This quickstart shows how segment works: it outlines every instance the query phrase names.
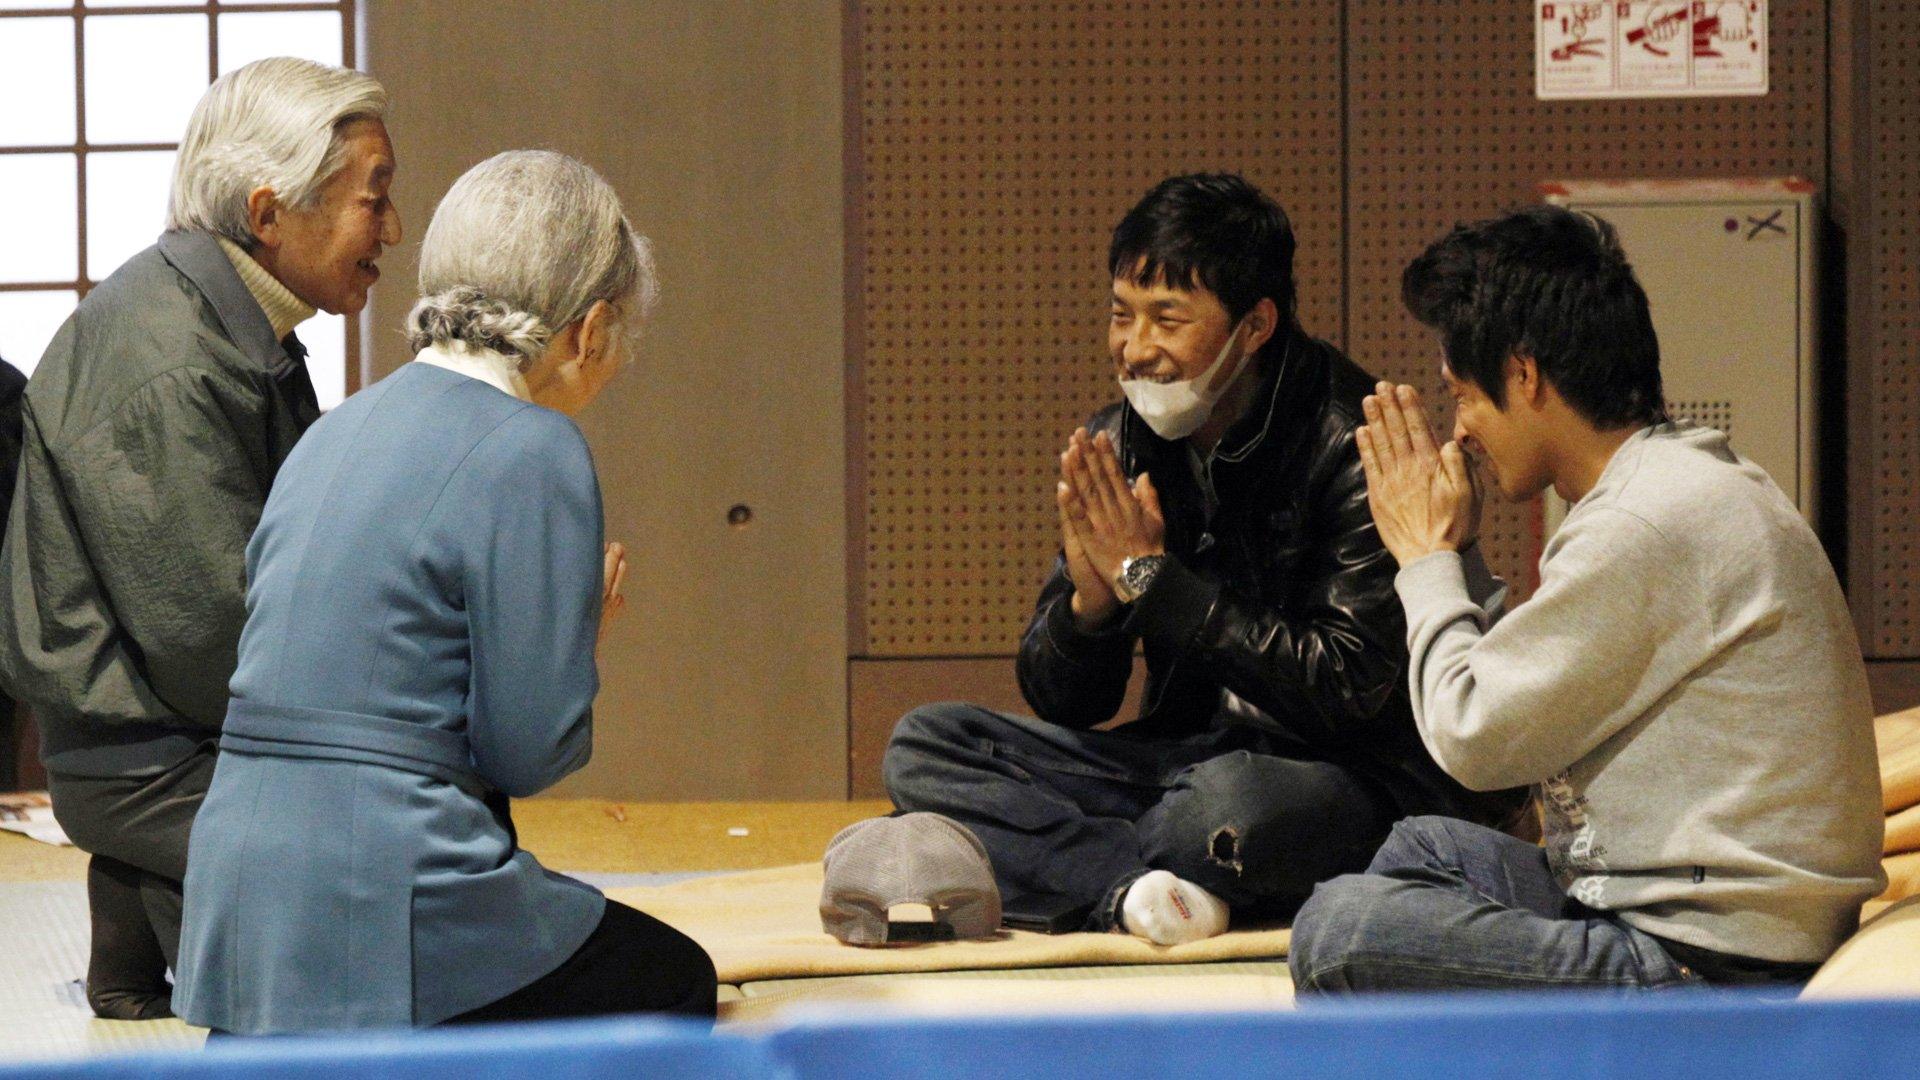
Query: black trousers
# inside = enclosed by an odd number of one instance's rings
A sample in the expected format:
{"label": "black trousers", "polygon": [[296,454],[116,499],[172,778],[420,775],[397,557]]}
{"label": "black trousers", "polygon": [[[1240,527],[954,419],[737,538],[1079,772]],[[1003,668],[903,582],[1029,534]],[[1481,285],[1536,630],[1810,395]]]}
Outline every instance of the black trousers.
{"label": "black trousers", "polygon": [[576,952],[551,973],[493,1003],[449,1019],[446,1024],[470,1024],[647,1013],[671,1014],[712,1021],[716,1011],[716,971],[710,958],[697,943],[665,923],[625,905],[608,900],[601,922]]}
{"label": "black trousers", "polygon": [[[609,900],[599,925],[577,951],[552,972],[497,1001],[444,1021],[447,1026],[652,1013],[711,1021],[715,1018],[717,982],[713,962],[696,942],[656,918]],[[214,1028],[209,1038],[230,1039],[232,1034]]]}
{"label": "black trousers", "polygon": [[153,777],[103,778],[50,775],[49,784],[55,817],[77,847],[92,854],[88,872],[91,944],[86,993],[95,1014],[108,1019],[137,1020],[170,1017],[171,989],[165,975],[176,959],[181,926],[182,892],[191,826],[211,782],[217,755],[216,743],[210,740],[181,762]]}
{"label": "black trousers", "polygon": [[921,706],[899,722],[886,752],[883,771],[888,791],[900,810],[939,812],[964,824],[983,842],[1004,896],[1028,892],[1058,895],[1093,906],[1086,929],[1112,930],[1127,888],[1150,869],[1165,869],[1212,892],[1239,914],[1262,918],[1285,917],[1310,895],[1316,883],[1365,868],[1397,814],[1383,791],[1342,765],[1291,757],[1266,734],[1246,726],[1223,727],[1176,738],[1136,734],[1125,727],[1109,731],[1082,731],[962,702]]}

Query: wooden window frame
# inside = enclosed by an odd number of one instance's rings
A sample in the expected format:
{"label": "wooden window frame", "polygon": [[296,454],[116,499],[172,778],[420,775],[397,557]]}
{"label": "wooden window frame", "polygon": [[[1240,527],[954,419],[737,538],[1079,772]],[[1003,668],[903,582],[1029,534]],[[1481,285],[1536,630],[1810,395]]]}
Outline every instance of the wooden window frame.
{"label": "wooden window frame", "polygon": [[[66,144],[0,145],[0,155],[71,154],[76,158],[76,214],[77,272],[74,280],[0,283],[0,292],[74,291],[83,299],[113,267],[99,268],[102,275],[96,277],[87,262],[88,232],[87,173],[90,154],[178,151],[179,142],[139,143],[89,143],[86,130],[85,20],[91,17],[203,14],[208,21],[207,52],[209,84],[219,77],[219,14],[337,12],[341,15],[342,61],[347,68],[357,68],[357,0],[317,0],[294,3],[223,3],[216,0],[199,4],[106,7],[77,2],[67,6],[36,8],[12,8],[0,0],[0,27],[15,18],[71,17],[74,21],[75,141]],[[344,364],[347,396],[362,386],[361,336],[363,314],[347,319]]]}

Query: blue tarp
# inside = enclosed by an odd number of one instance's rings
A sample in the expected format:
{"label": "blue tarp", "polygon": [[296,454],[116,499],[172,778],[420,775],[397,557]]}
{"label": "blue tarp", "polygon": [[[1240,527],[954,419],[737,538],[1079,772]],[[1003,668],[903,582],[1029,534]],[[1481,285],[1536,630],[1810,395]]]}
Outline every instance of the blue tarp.
{"label": "blue tarp", "polygon": [[1380,999],[1279,1013],[1059,1018],[840,1021],[808,1019],[774,1031],[727,1030],[711,1033],[665,1021],[595,1021],[335,1038],[229,1041],[200,1053],[114,1057],[0,1068],[0,1080],[160,1080],[266,1078],[273,1080],[371,1080],[396,1076],[432,1080],[761,1077],[771,1080],[1038,1077],[1055,1080],[1177,1076],[1472,1080],[1551,1077],[1557,1080],[1617,1080],[1672,1076],[1695,1080],[1782,1080],[1818,1077],[1877,1080],[1920,1076],[1920,1002],[1768,1002],[1729,993],[1685,992],[1632,998],[1562,995],[1523,997],[1470,996]]}
{"label": "blue tarp", "polygon": [[1570,996],[1421,998],[1318,1005],[1293,1013],[1147,1017],[808,1025],[768,1036],[774,1058],[790,1066],[795,1079],[880,1077],[1044,1077],[1048,1080],[1111,1080],[1136,1077],[1267,1077],[1309,1080],[1519,1080],[1620,1080],[1665,1077],[1705,1080],[1834,1077],[1862,1080],[1920,1077],[1920,1002],[1820,1004],[1767,1001],[1732,995],[1689,993],[1661,998]]}
{"label": "blue tarp", "polygon": [[306,1038],[225,1039],[212,1042],[205,1051],[147,1055],[106,1056],[58,1063],[18,1065],[0,1069],[4,1080],[391,1080],[498,1080],[533,1077],[545,1080],[633,1080],[637,1078],[771,1077],[789,1075],[770,1063],[764,1043],[709,1034],[703,1028],[657,1019],[577,1021]]}

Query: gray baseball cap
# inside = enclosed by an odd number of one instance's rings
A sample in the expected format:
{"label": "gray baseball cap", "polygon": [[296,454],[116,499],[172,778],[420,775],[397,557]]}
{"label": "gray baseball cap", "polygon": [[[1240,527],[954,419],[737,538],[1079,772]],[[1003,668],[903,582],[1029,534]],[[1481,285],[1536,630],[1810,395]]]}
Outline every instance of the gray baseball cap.
{"label": "gray baseball cap", "polygon": [[1001,924],[1001,901],[988,856],[978,837],[957,822],[940,814],[916,812],[864,820],[844,829],[830,841],[824,859],[824,884],[819,906],[824,930],[845,943],[856,945],[880,945],[892,942],[929,940],[925,924],[890,922],[889,910],[899,904],[921,904],[931,909],[936,926],[945,927],[957,939],[991,937]]}

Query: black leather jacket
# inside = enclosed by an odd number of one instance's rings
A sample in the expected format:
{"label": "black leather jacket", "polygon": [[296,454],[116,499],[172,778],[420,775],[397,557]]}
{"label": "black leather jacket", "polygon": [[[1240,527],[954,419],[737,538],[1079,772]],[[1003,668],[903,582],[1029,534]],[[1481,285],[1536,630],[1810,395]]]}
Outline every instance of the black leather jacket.
{"label": "black leather jacket", "polygon": [[[1124,401],[1097,412],[1087,430],[1112,434],[1128,477],[1147,471],[1161,497],[1171,558],[1146,592],[1116,625],[1091,634],[1078,630],[1070,611],[1073,586],[1059,557],[1022,640],[1017,672],[1024,695],[1040,718],[1077,729],[1111,720],[1123,703],[1136,641],[1143,643],[1148,672],[1143,713],[1125,730],[1171,737],[1226,723],[1255,722],[1283,752],[1342,764],[1375,782],[1403,814],[1443,813],[1492,823],[1506,816],[1519,801],[1516,794],[1475,795],[1455,783],[1434,764],[1415,731],[1405,679],[1407,658],[1404,613],[1394,589],[1396,563],[1377,538],[1353,434],[1375,380],[1330,345],[1296,332],[1262,350],[1262,384],[1251,409],[1221,439],[1209,464],[1218,507],[1210,526],[1185,442],[1161,440]],[[1265,715],[1248,719],[1226,709],[1223,687]]]}

